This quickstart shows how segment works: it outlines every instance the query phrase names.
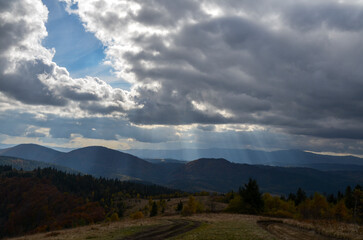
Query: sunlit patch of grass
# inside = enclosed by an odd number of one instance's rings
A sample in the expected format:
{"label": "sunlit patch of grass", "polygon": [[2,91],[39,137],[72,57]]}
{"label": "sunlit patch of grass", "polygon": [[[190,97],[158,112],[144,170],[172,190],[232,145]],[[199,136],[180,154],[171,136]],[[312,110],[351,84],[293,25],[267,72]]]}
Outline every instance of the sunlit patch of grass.
{"label": "sunlit patch of grass", "polygon": [[[203,217],[199,219],[205,221],[201,226],[193,230],[182,235],[177,236],[172,240],[190,240],[203,239],[210,240],[219,239],[234,240],[232,239],[241,240],[277,239],[275,237],[263,229],[259,227],[254,219],[241,217],[240,218],[231,216],[230,220],[227,215],[221,216],[221,218],[216,218],[212,221],[208,221],[208,219]],[[216,215],[212,216],[215,217]]]}

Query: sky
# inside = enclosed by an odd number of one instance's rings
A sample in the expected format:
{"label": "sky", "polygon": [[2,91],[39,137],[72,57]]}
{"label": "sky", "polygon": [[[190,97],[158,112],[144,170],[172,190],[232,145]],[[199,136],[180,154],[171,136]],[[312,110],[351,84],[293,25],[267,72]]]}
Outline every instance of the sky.
{"label": "sky", "polygon": [[155,149],[211,148],[244,148],[264,150],[293,149],[336,154],[351,154],[363,156],[363,31],[363,0],[254,0],[148,0],[0,0],[0,148],[21,143],[32,143],[61,148],[75,148],[93,145],[100,145],[121,150],[136,148]]}

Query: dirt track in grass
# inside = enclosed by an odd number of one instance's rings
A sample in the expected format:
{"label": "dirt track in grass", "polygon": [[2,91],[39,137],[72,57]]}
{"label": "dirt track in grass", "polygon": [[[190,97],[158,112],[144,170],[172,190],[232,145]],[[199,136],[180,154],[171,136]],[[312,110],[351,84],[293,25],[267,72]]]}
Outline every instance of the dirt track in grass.
{"label": "dirt track in grass", "polygon": [[123,240],[158,240],[170,238],[187,232],[192,230],[200,226],[201,222],[197,221],[182,219],[171,219],[167,221],[171,223],[170,224],[154,227],[145,231],[140,232],[122,239]]}
{"label": "dirt track in grass", "polygon": [[321,240],[339,240],[338,238],[334,238],[322,235],[318,233],[313,230],[308,230],[289,225],[280,221],[271,220],[271,221],[267,220],[263,220],[257,222],[260,226],[268,231],[280,239],[297,240],[304,240],[308,239]]}

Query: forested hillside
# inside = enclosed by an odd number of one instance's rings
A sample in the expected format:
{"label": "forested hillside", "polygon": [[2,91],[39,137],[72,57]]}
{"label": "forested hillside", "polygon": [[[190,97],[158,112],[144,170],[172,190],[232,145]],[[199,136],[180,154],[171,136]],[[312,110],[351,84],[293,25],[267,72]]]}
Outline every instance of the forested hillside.
{"label": "forested hillside", "polygon": [[26,171],[30,171],[35,169],[38,168],[53,168],[62,171],[70,173],[74,173],[76,174],[80,173],[80,172],[67,167],[62,166],[45,162],[40,161],[23,159],[16,157],[14,157],[0,156],[0,165],[5,166],[11,166],[16,169],[20,170],[21,169]]}
{"label": "forested hillside", "polygon": [[0,227],[0,237],[11,236],[50,230],[79,226],[104,220],[108,218],[122,216],[124,212],[125,208],[124,200],[133,197],[145,197],[166,194],[173,194],[177,191],[155,185],[149,185],[132,182],[122,182],[118,180],[110,180],[103,178],[97,178],[87,175],[79,175],[65,173],[51,168],[40,169],[36,169],[32,171],[22,171],[13,169],[9,166],[0,166]]}

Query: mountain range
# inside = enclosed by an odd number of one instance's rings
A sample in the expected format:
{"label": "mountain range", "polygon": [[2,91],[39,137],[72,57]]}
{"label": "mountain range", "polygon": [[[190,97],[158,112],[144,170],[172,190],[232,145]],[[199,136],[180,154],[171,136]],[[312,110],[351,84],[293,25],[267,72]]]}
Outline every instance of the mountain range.
{"label": "mountain range", "polygon": [[[320,192],[333,193],[344,190],[349,185],[363,184],[363,159],[349,156],[341,157],[321,155],[294,150],[286,151],[268,152],[248,150],[249,157],[256,156],[258,164],[235,163],[222,158],[202,158],[187,162],[170,159],[153,159],[154,155],[145,160],[130,154],[98,146],[81,148],[65,153],[34,144],[22,144],[11,148],[0,150],[0,155],[5,156],[38,161],[65,167],[84,173],[102,177],[146,181],[186,191],[208,191],[225,192],[236,189],[248,181],[250,177],[256,179],[262,191],[279,194],[287,194],[295,191],[299,187],[303,188],[307,193]],[[260,164],[270,162],[281,163],[282,166],[271,166]],[[308,165],[314,165],[326,171],[309,168]]]}
{"label": "mountain range", "polygon": [[298,150],[280,150],[271,152],[258,150],[244,149],[235,149],[213,148],[208,149],[183,149],[169,150],[147,149],[134,149],[126,150],[125,152],[135,155],[141,158],[158,159],[176,159],[185,161],[189,161],[201,158],[224,158],[236,163],[257,164],[276,166],[303,166],[305,167],[309,165],[320,164],[338,164],[363,165],[363,159],[355,156],[337,156],[317,154]]}

